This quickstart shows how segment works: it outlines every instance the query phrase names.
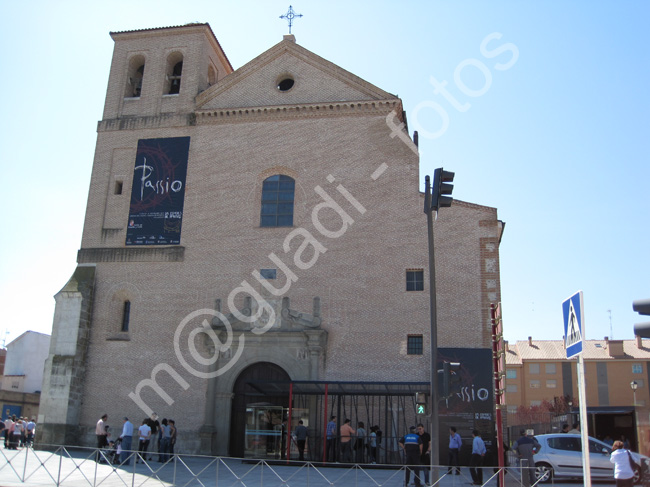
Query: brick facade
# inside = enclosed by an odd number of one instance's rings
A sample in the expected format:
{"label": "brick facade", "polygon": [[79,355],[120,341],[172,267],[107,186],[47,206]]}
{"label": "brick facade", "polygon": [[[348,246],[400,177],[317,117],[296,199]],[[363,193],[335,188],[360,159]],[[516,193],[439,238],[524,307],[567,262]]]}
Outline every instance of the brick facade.
{"label": "brick facade", "polygon": [[[155,380],[174,402],[168,404],[150,388],[143,389],[141,399],[162,416],[173,417],[182,434],[178,441],[183,450],[226,454],[232,385],[244,366],[267,361],[281,365],[293,380],[429,381],[429,317],[427,228],[420,188],[419,157],[392,130],[386,119],[396,112],[395,124],[402,118],[402,101],[299,46],[291,36],[234,72],[206,23],[187,26],[111,34],[116,42],[103,119],[99,126],[79,263],[95,265],[94,297],[83,394],[78,421],[82,430],[80,441],[92,443],[94,424],[104,411],[116,427],[124,414],[139,421],[145,414],[128,395],[161,364],[167,365]],[[499,244],[503,227],[495,209],[458,201],[440,212],[436,224],[439,347],[490,348],[489,304],[500,299]],[[191,137],[180,246],[127,248],[125,241],[137,140],[183,136]],[[229,371],[208,381],[189,373],[178,361],[174,346],[178,326],[192,311],[216,308],[233,320],[233,345],[222,352],[216,364],[194,366],[208,375],[236,356],[237,336],[246,336],[242,355]],[[263,180],[275,174],[288,175],[296,181],[293,227],[260,227],[260,205]],[[229,295],[245,281],[275,310],[275,322],[237,323],[231,314],[238,310],[255,315],[256,303],[239,292],[230,307]],[[165,95],[165,61],[175,51],[183,54],[182,84],[179,95]],[[127,67],[134,55],[146,59],[141,97],[124,97]],[[405,291],[406,269],[424,270],[424,291]],[[406,355],[408,334],[424,335],[424,355]],[[278,278],[263,283],[285,291],[278,293],[266,288],[251,272],[277,267]],[[204,358],[215,351],[205,332],[195,345]],[[123,305],[131,302],[129,332],[121,332]],[[281,93],[276,84],[288,75],[296,82],[292,89]],[[225,336],[218,319],[212,319],[213,328]],[[333,200],[340,209],[323,208],[325,201]],[[209,73],[217,71],[216,81],[209,87]],[[285,265],[294,280],[287,284]]]}

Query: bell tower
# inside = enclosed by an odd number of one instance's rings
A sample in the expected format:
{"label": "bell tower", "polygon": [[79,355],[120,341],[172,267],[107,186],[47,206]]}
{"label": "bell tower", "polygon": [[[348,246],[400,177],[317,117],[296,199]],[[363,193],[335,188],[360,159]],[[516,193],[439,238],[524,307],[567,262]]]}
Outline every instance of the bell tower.
{"label": "bell tower", "polygon": [[168,117],[172,115],[186,115],[193,112],[197,95],[233,71],[232,67],[208,23],[194,23],[181,26],[109,33],[115,43],[102,122],[111,125],[111,121],[144,117]]}

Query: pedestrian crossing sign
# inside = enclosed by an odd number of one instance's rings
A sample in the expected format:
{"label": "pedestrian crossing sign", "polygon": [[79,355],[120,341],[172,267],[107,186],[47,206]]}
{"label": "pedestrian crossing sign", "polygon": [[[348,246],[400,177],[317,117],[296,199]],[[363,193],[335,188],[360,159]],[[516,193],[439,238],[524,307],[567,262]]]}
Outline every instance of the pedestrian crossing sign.
{"label": "pedestrian crossing sign", "polygon": [[567,359],[577,356],[583,351],[584,321],[583,295],[582,291],[579,291],[562,303],[564,323],[564,336]]}

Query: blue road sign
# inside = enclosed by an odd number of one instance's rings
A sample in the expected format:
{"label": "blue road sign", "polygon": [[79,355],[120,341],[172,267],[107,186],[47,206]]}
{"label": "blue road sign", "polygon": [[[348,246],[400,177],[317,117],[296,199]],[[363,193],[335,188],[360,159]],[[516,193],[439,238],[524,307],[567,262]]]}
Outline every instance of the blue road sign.
{"label": "blue road sign", "polygon": [[583,295],[582,291],[579,291],[562,303],[564,323],[564,331],[566,355],[568,359],[576,356],[583,352],[584,322]]}

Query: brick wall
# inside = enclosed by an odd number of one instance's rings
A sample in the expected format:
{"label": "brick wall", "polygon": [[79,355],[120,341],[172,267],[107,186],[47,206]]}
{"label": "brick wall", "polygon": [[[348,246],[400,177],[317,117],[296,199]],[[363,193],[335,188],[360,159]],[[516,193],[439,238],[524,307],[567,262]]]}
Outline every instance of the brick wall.
{"label": "brick wall", "polygon": [[[205,32],[174,33],[170,36],[149,34],[117,36],[104,118],[100,124],[79,262],[96,261],[96,288],[80,422],[90,443],[97,418],[108,411],[110,424],[119,427],[125,414],[137,425],[144,414],[127,396],[159,363],[166,363],[180,372],[189,385],[186,391],[170,376],[161,373],[158,382],[175,401],[170,406],[154,395],[147,396],[161,417],[174,417],[185,442],[202,425],[208,383],[183,371],[174,352],[174,332],[185,316],[196,310],[213,307],[219,298],[226,308],[229,294],[244,281],[268,295],[250,273],[255,270],[278,267],[268,256],[273,253],[298,276],[284,295],[291,298],[291,309],[311,314],[314,297],[320,297],[322,325],[328,336],[319,371],[320,380],[391,381],[427,381],[429,376],[429,305],[427,232],[417,155],[392,132],[385,119],[394,108],[401,109],[401,100],[308,53],[276,48],[279,54],[245,66],[246,76],[236,73],[201,94],[196,116],[183,116],[198,90],[181,91],[172,114],[163,114],[160,81],[151,72],[162,69],[165,52],[182,47],[185,58],[182,86],[199,87],[208,60]],[[435,225],[438,300],[439,347],[490,347],[489,304],[500,297],[498,246],[501,230],[495,209],[458,201],[442,211]],[[136,146],[140,138],[191,136],[180,252],[124,248]],[[296,180],[293,228],[260,228],[261,182],[272,174],[287,174]],[[123,74],[129,52],[148,52],[142,96],[125,118],[123,99]],[[283,249],[288,234],[299,227],[306,231],[327,250],[314,256],[313,247],[307,246],[301,260],[317,262],[305,270],[293,261],[304,238],[296,237]],[[277,108],[282,99],[274,84],[285,71],[295,75],[296,88],[287,100],[289,109]],[[424,269],[424,291],[405,292],[406,269]],[[330,209],[314,211],[324,200],[321,191],[339,204],[351,222],[343,231],[341,215]],[[408,334],[424,335],[424,355],[406,355],[406,339]],[[124,300],[131,301],[129,334],[119,334]],[[359,211],[337,187],[341,185],[365,210]],[[268,110],[232,110],[236,106],[274,106]],[[272,285],[281,288],[286,282],[281,269]],[[116,180],[123,183],[122,194],[115,194]],[[322,104],[337,96],[342,100],[337,104]],[[283,342],[273,341],[267,346],[281,348]],[[340,230],[340,237],[323,235]],[[235,302],[243,308],[242,294]]]}

